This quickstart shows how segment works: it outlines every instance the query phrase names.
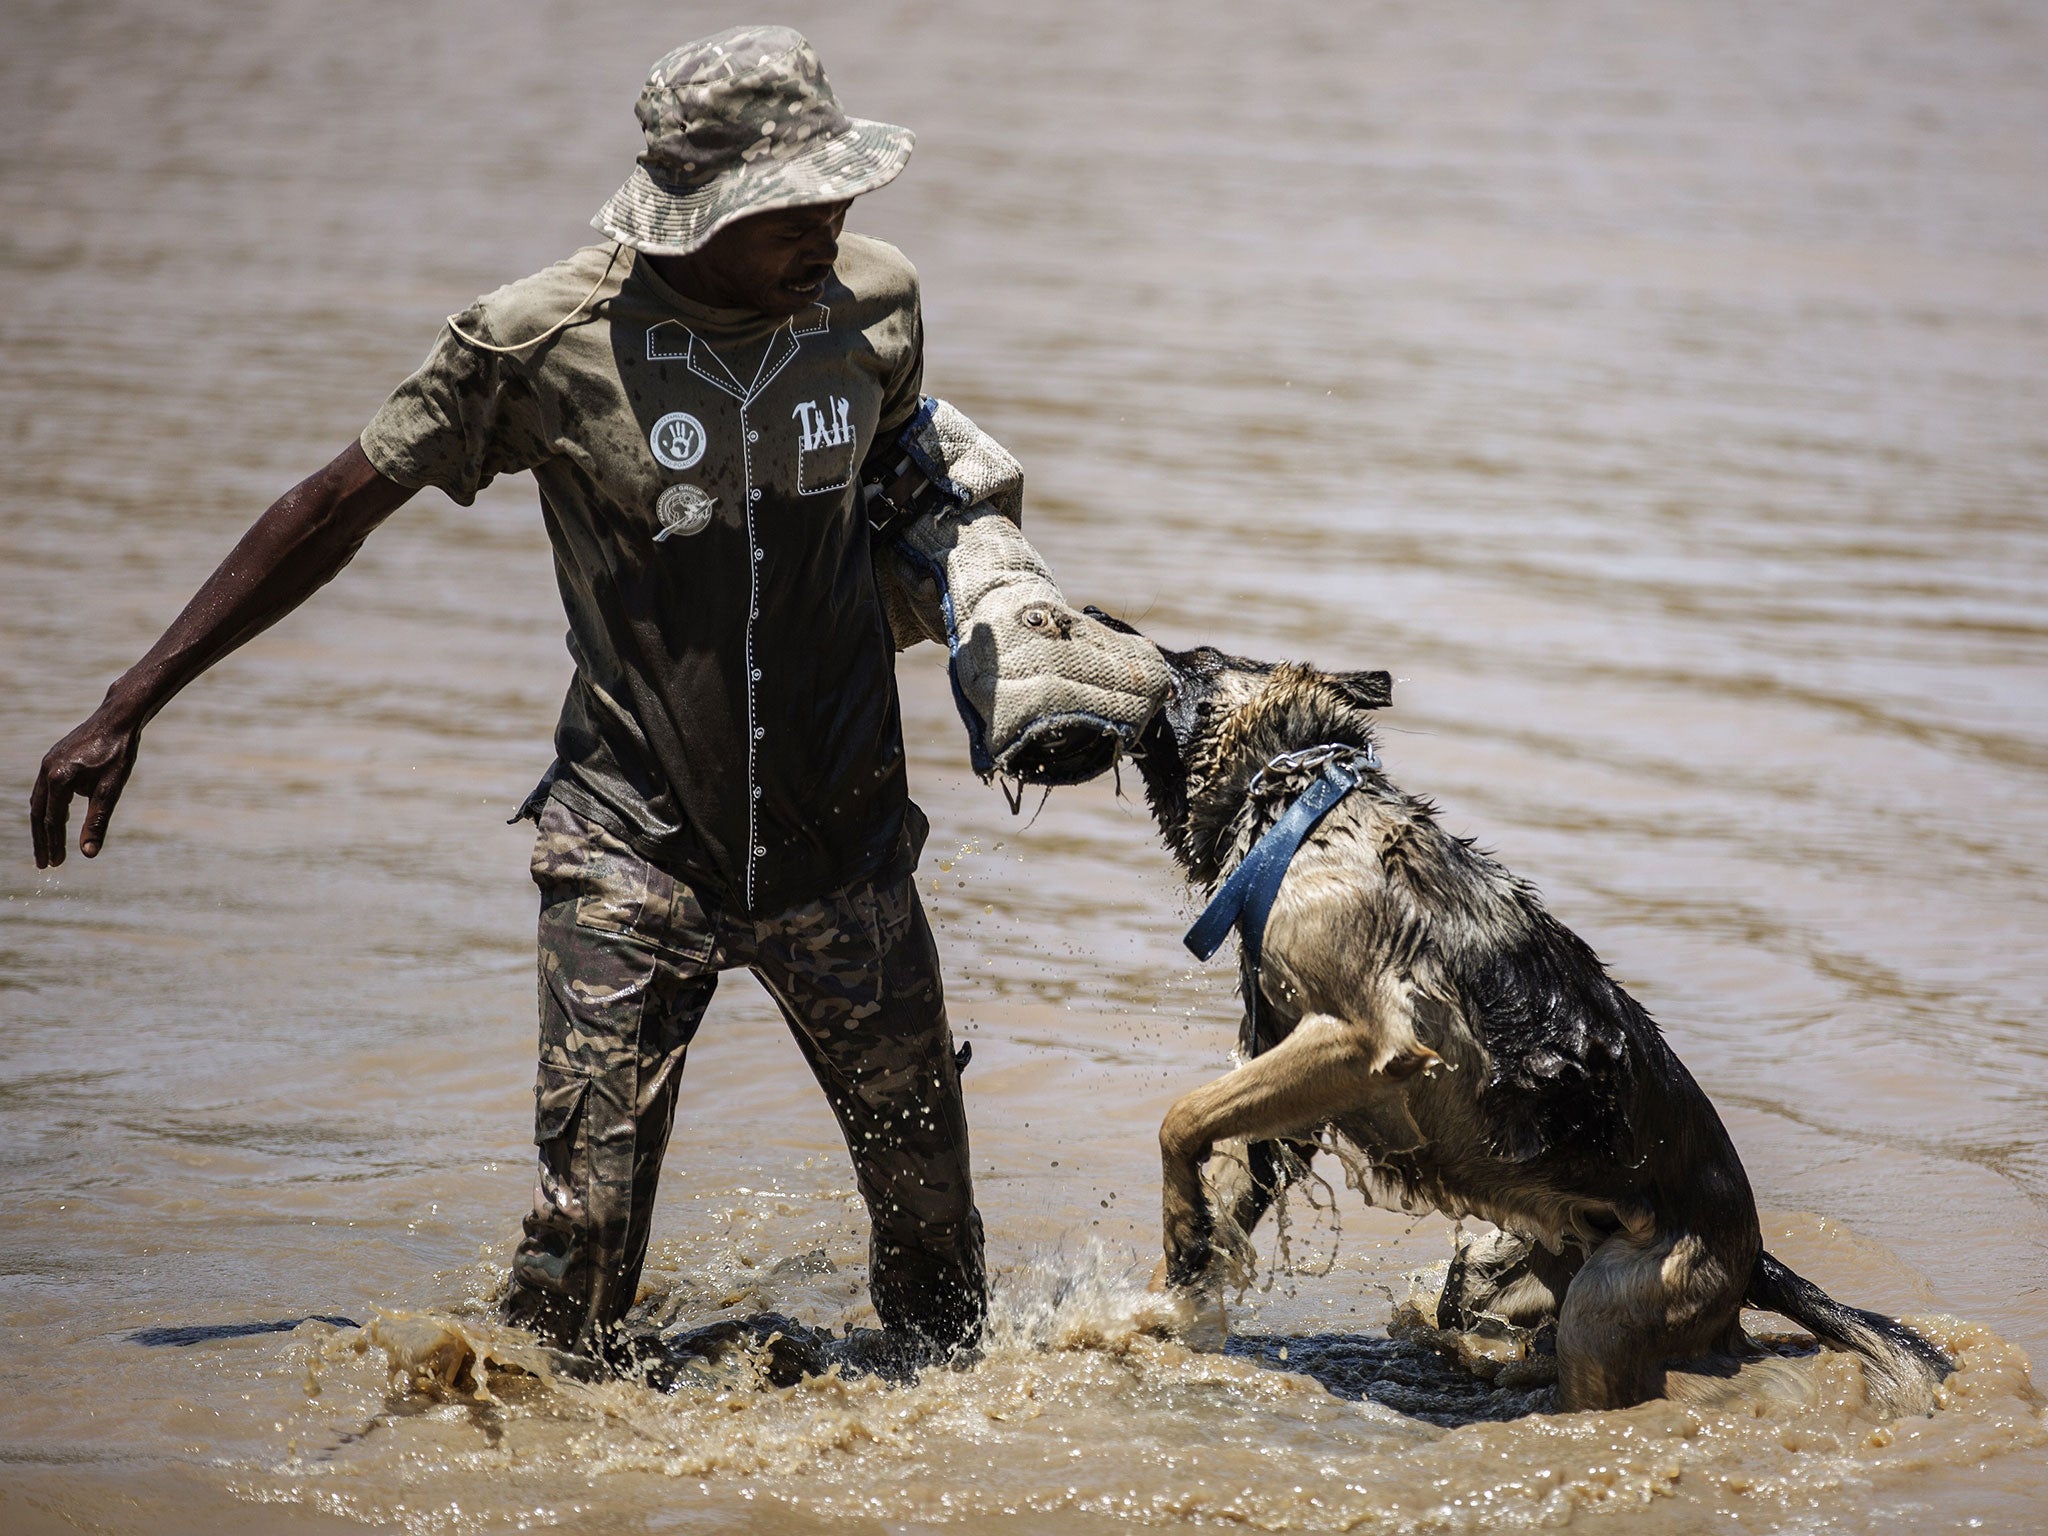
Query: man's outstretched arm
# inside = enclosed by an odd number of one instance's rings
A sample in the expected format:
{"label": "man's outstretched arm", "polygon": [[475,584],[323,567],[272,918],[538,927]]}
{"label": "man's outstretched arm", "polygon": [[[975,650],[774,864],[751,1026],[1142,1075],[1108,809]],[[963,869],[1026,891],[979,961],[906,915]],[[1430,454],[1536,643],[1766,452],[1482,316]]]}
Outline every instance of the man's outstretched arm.
{"label": "man's outstretched arm", "polygon": [[149,652],[112,685],[97,710],[46,754],[32,794],[31,819],[37,867],[61,865],[66,855],[67,822],[73,796],[87,797],[78,847],[88,858],[97,855],[116,804],[135,761],[142,729],[181,689],[217,661],[292,611],[347,564],[370,533],[415,492],[379,474],[355,442],[330,463],[281,497],[256,521]]}

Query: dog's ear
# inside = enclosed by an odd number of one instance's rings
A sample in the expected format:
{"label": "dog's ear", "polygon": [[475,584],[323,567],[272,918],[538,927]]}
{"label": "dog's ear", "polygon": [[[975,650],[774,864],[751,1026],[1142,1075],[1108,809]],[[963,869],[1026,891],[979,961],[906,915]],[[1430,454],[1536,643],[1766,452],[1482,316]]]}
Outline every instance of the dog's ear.
{"label": "dog's ear", "polygon": [[1376,670],[1329,674],[1330,680],[1351,703],[1366,709],[1376,709],[1392,706],[1392,681],[1389,672]]}
{"label": "dog's ear", "polygon": [[1125,634],[1142,637],[1140,631],[1128,623],[1109,614],[1095,605],[1089,605],[1083,608],[1084,615],[1093,619],[1113,630]]}

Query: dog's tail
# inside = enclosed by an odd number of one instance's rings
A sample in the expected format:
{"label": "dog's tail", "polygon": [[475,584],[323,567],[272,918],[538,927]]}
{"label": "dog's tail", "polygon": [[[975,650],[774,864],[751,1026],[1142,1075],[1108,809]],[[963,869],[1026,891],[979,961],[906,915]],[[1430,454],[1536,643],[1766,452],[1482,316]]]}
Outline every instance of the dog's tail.
{"label": "dog's tail", "polygon": [[1954,1370],[1954,1364],[1943,1351],[1903,1324],[1883,1314],[1845,1306],[1765,1252],[1760,1252],[1747,1294],[1748,1304],[1787,1316],[1829,1346],[1862,1356],[1874,1403],[1893,1416],[1932,1414],[1937,1404],[1935,1389]]}

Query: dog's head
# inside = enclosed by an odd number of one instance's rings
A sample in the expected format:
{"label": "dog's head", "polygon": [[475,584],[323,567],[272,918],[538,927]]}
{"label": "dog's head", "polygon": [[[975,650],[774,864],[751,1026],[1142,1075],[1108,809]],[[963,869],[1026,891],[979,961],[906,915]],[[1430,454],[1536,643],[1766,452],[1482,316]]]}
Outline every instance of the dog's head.
{"label": "dog's head", "polygon": [[[1391,705],[1392,681],[1385,671],[1327,672],[1304,664],[1263,662],[1200,646],[1184,652],[1160,648],[1172,681],[1166,700],[1142,735],[1135,756],[1144,777],[1149,803],[1171,847],[1198,879],[1214,879],[1219,839],[1237,812],[1252,775],[1275,755],[1330,743],[1366,746],[1372,739],[1372,711]],[[1108,626],[1133,635],[1138,630],[1096,608],[1087,612]]]}

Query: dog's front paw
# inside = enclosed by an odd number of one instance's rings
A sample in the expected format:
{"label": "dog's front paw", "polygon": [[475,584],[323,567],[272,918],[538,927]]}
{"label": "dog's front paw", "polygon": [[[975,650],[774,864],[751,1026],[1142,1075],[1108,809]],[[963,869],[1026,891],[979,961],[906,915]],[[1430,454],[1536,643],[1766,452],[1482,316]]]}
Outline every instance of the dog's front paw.
{"label": "dog's front paw", "polygon": [[1175,1283],[1170,1277],[1169,1262],[1163,1256],[1153,1270],[1148,1290],[1145,1329],[1160,1336],[1174,1338],[1201,1352],[1220,1352],[1228,1341],[1229,1327],[1220,1273],[1204,1273],[1188,1283]]}

